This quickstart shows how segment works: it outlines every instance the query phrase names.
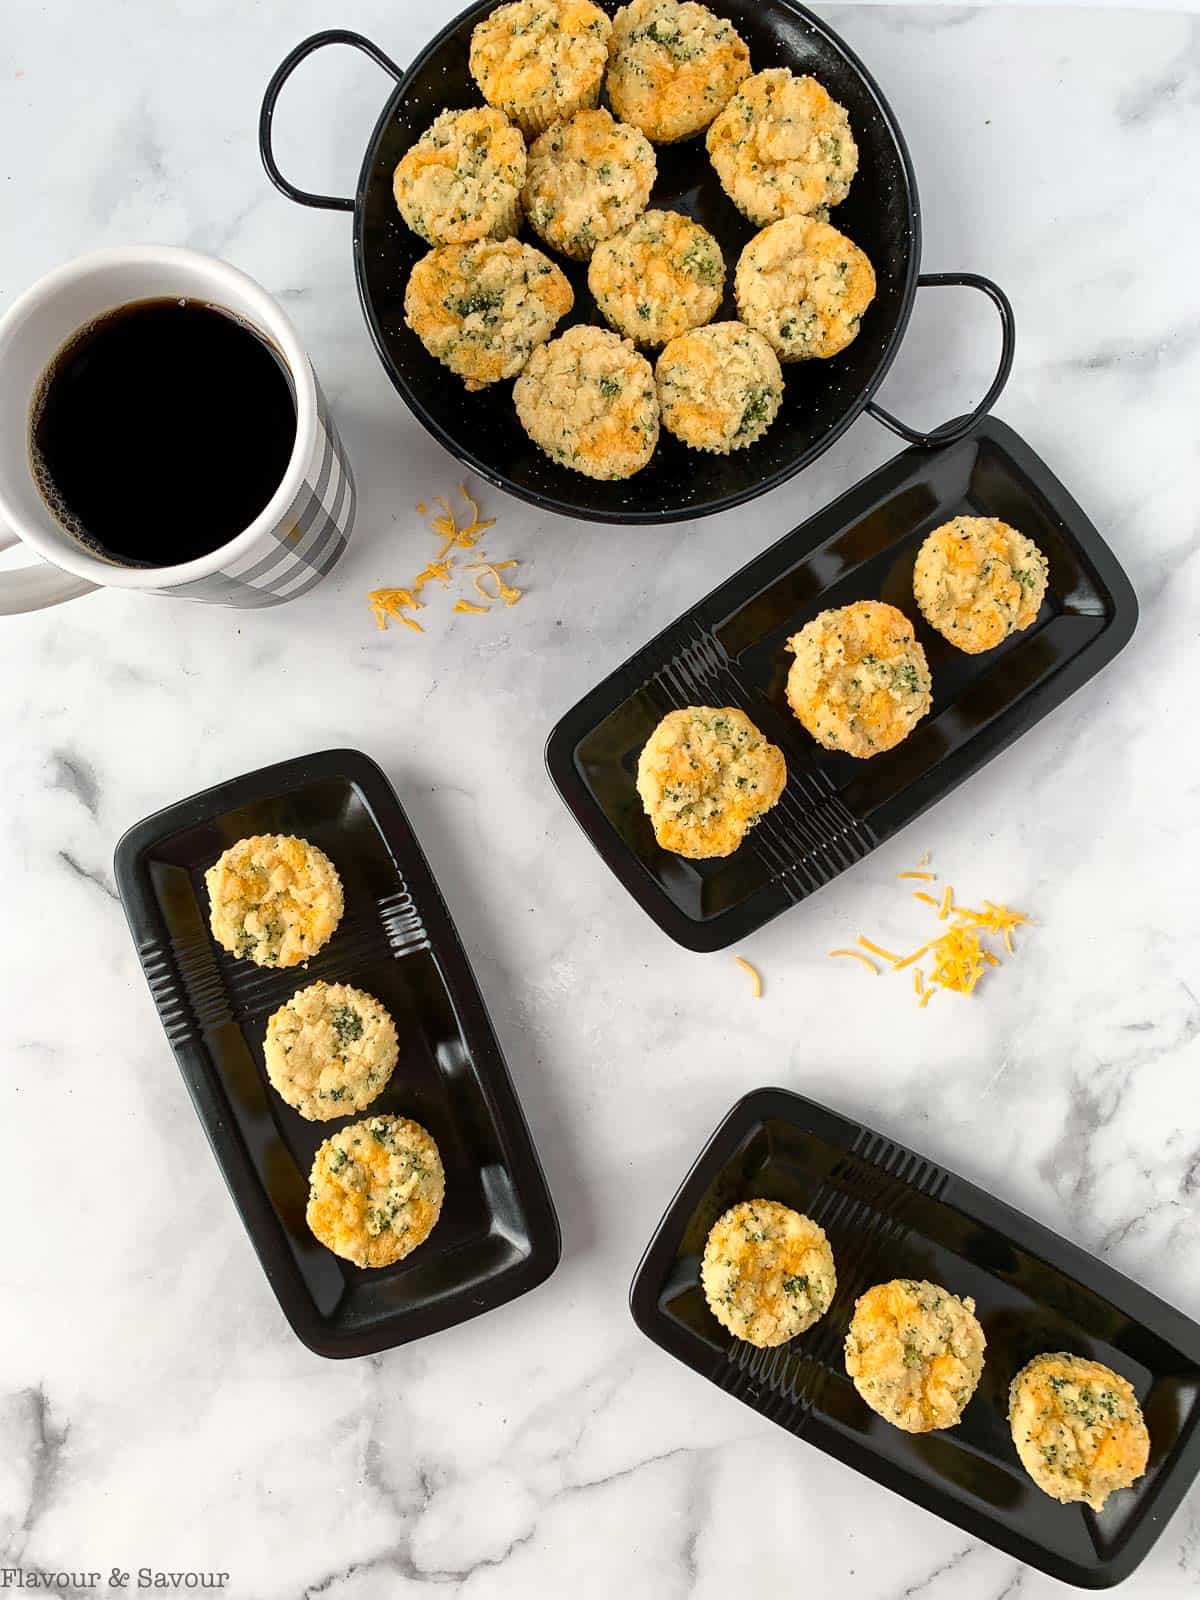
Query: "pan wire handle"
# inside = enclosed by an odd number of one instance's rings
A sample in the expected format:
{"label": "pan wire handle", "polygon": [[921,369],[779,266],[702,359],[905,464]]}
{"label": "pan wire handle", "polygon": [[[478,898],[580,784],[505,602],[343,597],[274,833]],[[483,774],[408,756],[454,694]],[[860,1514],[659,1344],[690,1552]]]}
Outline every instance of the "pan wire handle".
{"label": "pan wire handle", "polygon": [[398,82],[404,71],[374,43],[362,35],[349,30],[336,29],[319,32],[305,39],[287,55],[273,74],[264,93],[259,120],[259,150],[264,167],[273,184],[288,198],[302,205],[323,209],[353,211],[356,202],[353,198],[322,195],[299,189],[281,174],[275,158],[272,141],[273,116],[280,91],[297,66],[315,51],[332,44],[348,44],[362,51]]}
{"label": "pan wire handle", "polygon": [[969,273],[921,274],[917,287],[970,287],[986,294],[996,306],[1001,317],[1002,339],[1001,356],[997,372],[985,396],[968,415],[927,432],[915,429],[904,423],[873,401],[868,401],[866,409],[869,414],[911,444],[928,447],[937,447],[955,442],[969,433],[979,419],[989,412],[1005,386],[1013,364],[1016,332],[1013,308],[1005,292],[993,281],[983,276]]}

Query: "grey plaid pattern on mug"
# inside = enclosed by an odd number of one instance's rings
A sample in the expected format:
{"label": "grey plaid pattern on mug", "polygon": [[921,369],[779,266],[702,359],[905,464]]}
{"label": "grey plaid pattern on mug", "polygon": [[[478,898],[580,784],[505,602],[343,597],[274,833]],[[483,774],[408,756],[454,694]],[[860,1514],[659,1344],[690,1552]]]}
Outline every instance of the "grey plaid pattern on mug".
{"label": "grey plaid pattern on mug", "polygon": [[304,594],[324,578],[340,558],[352,531],[356,506],[356,489],[350,464],[318,382],[316,386],[318,419],[317,436],[305,479],[291,507],[248,551],[220,571],[189,583],[151,592],[233,607],[263,607],[283,603]]}

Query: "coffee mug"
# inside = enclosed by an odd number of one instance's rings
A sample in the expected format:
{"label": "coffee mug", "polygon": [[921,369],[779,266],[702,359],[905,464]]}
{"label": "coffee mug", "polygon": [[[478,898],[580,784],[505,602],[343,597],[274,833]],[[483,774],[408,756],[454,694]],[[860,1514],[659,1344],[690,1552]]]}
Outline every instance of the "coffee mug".
{"label": "coffee mug", "polygon": [[[39,609],[106,587],[239,607],[275,605],[307,593],[332,569],[347,544],[355,518],[356,492],[350,466],[311,365],[292,324],[272,298],[252,278],[223,261],[178,247],[134,246],[97,250],[57,268],[22,295],[0,321],[0,551],[20,543],[42,559],[35,565],[0,572],[0,615]],[[217,306],[249,324],[270,344],[286,370],[296,405],[296,437],[285,474],[265,508],[243,531],[211,553],[178,565],[146,568],[120,565],[80,545],[59,523],[43,499],[34,476],[29,445],[30,411],[43,373],[72,335],[109,311],[141,300],[178,297]]]}

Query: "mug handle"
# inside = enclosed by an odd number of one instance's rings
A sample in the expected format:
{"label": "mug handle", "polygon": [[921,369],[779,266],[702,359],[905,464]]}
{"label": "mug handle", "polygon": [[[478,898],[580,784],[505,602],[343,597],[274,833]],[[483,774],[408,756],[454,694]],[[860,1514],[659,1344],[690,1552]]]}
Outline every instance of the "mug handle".
{"label": "mug handle", "polygon": [[355,203],[353,198],[322,195],[300,189],[282,176],[273,152],[272,127],[277,99],[285,83],[295,69],[307,56],[329,44],[348,44],[362,51],[399,83],[404,71],[374,43],[359,33],[342,29],[322,31],[305,39],[287,55],[272,75],[264,94],[259,117],[259,147],[262,163],[273,184],[288,198],[302,205],[324,209],[354,211]]}
{"label": "mug handle", "polygon": [[[12,615],[43,609],[94,592],[99,586],[44,561],[10,571],[0,571],[0,615]],[[0,551],[10,549],[20,542],[16,534],[0,527]]]}

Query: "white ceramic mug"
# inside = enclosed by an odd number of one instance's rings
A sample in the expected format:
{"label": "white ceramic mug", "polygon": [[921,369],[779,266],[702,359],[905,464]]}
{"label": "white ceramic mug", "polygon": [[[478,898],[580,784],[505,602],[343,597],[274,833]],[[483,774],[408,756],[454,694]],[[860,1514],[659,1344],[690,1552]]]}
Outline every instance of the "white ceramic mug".
{"label": "white ceramic mug", "polygon": [[[293,326],[276,302],[250,277],[223,261],[181,248],[133,245],[91,252],[54,270],[21,296],[0,321],[0,551],[19,542],[42,559],[36,565],[0,572],[0,615],[39,609],[105,586],[241,607],[278,604],[307,592],[335,565],[353,529],[356,495],[350,466],[307,356]],[[108,311],[141,299],[185,297],[223,308],[255,327],[282,359],[293,389],[297,420],[296,439],[285,475],[266,507],[245,530],[210,554],[175,566],[134,569],[106,559],[78,543],[59,524],[41,497],[31,467],[28,418],[39,381],[61,347],[79,330]]]}

